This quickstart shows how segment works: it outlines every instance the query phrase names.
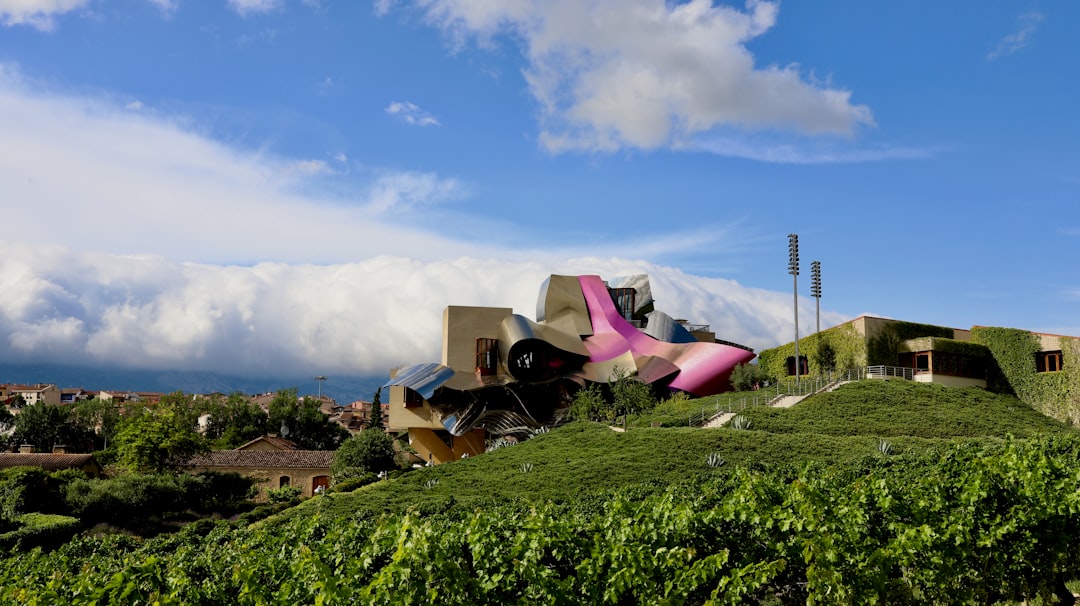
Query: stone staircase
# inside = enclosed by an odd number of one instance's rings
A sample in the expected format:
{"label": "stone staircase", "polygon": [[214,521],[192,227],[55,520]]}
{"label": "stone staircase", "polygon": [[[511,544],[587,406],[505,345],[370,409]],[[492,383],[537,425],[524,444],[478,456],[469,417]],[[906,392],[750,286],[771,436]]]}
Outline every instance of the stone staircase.
{"label": "stone staircase", "polygon": [[[838,380],[827,384],[812,392],[800,395],[792,395],[782,394],[767,403],[766,406],[781,408],[789,408],[816,394],[830,392],[851,381],[845,380]],[[722,427],[738,414],[734,412],[719,412],[711,417],[700,426],[703,428],[715,428]]]}

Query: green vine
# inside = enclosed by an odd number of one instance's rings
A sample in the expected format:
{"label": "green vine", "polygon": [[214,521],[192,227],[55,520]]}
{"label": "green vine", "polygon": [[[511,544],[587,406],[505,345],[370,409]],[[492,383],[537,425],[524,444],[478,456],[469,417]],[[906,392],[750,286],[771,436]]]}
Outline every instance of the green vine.
{"label": "green vine", "polygon": [[[829,370],[842,370],[864,366],[866,362],[866,349],[865,342],[851,323],[846,323],[800,339],[799,344],[799,356],[807,358],[809,365],[809,375],[821,374]],[[795,347],[793,342],[760,352],[758,356],[758,364],[772,379],[780,379],[787,376],[787,359],[795,356]]]}
{"label": "green vine", "polygon": [[1063,370],[1055,372],[1036,373],[1035,355],[1040,351],[1040,342],[1036,335],[1025,330],[993,327],[977,327],[972,329],[972,339],[987,346],[993,358],[993,362],[988,369],[987,386],[990,390],[1014,394],[1023,401],[1043,413],[1059,420],[1080,425],[1080,342],[1074,338],[1061,337]]}
{"label": "green vine", "polygon": [[891,366],[897,364],[897,353],[900,349],[901,343],[908,340],[926,337],[933,337],[951,339],[955,336],[953,329],[939,326],[898,321],[886,323],[877,334],[870,337],[867,342],[867,365],[884,365]]}

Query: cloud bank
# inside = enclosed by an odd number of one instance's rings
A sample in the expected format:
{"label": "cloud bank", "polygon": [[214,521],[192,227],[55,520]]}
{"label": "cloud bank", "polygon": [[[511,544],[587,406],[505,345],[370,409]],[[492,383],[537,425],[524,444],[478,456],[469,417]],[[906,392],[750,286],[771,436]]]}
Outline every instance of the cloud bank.
{"label": "cloud bank", "polygon": [[[0,362],[13,363],[105,364],[137,369],[209,371],[239,376],[270,376],[284,372],[377,375],[404,364],[440,360],[442,310],[448,305],[508,306],[533,319],[540,283],[550,274],[596,273],[606,278],[638,273],[649,273],[658,309],[693,322],[710,324],[719,337],[761,349],[792,339],[791,295],[744,287],[734,281],[699,277],[642,261],[584,258],[551,265],[465,257],[426,262],[395,256],[382,256],[358,262],[327,265],[264,263],[244,267],[172,262],[156,256],[89,255],[58,247],[0,244],[0,344]],[[830,326],[847,318],[823,311],[823,323]],[[801,319],[812,324],[811,313]]]}
{"label": "cloud bank", "polygon": [[[160,117],[149,103],[73,97],[35,87],[14,70],[0,65],[0,199],[5,200],[5,230],[0,246],[0,362],[104,365],[152,370],[190,370],[256,377],[283,374],[383,375],[403,364],[440,359],[441,311],[448,305],[504,306],[533,318],[539,286],[549,274],[650,275],[658,308],[676,317],[711,325],[719,337],[761,349],[791,339],[790,295],[745,287],[733,281],[698,276],[617,253],[620,247],[654,258],[729,237],[722,233],[652,234],[651,239],[605,245],[589,240],[575,250],[539,249],[467,240],[483,221],[473,216],[462,231],[444,222],[425,230],[415,220],[468,195],[468,188],[452,177],[420,172],[356,167],[343,153],[327,153],[325,158],[280,158],[261,150],[243,150],[214,141],[183,117]],[[361,171],[355,196],[333,196],[317,191],[322,180]],[[832,324],[846,318],[824,311],[822,320]]]}
{"label": "cloud bank", "polygon": [[[445,31],[460,45],[471,39],[487,45],[502,34],[521,42],[527,60],[524,75],[541,111],[541,144],[553,153],[570,150],[613,151],[624,148],[650,149],[681,144],[699,134],[723,129],[792,131],[805,135],[852,135],[858,126],[874,124],[869,107],[852,103],[850,91],[816,85],[804,79],[795,65],[757,67],[746,44],[775,25],[779,8],[776,2],[749,0],[744,11],[703,0],[675,3],[653,0],[519,0],[503,2],[471,2],[464,0],[414,0],[429,22]],[[377,12],[386,13],[395,3],[384,0],[376,5]]]}

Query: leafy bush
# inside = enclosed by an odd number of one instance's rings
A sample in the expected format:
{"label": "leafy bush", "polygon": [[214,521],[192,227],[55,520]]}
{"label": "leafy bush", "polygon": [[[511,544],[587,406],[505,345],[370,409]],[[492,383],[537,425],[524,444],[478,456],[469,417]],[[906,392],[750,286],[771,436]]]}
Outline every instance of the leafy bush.
{"label": "leafy bush", "polygon": [[331,489],[336,492],[350,492],[378,481],[378,475],[371,472],[360,472],[355,475],[346,476],[340,480],[335,475],[334,483]]}
{"label": "leafy bush", "polygon": [[393,470],[396,466],[394,455],[394,439],[385,432],[379,429],[365,429],[358,434],[345,440],[337,450],[332,465],[332,471],[335,477],[347,478],[358,472],[356,470],[376,473]]}
{"label": "leafy bush", "polygon": [[267,497],[271,503],[296,503],[300,500],[301,491],[298,487],[292,486],[283,486],[276,489],[271,489],[267,491]]}
{"label": "leafy bush", "polygon": [[78,519],[68,516],[53,514],[29,513],[18,517],[16,521],[18,526],[16,530],[11,531],[0,534],[0,549],[12,549],[27,550],[37,547],[52,549],[66,542],[82,529],[82,524]]}

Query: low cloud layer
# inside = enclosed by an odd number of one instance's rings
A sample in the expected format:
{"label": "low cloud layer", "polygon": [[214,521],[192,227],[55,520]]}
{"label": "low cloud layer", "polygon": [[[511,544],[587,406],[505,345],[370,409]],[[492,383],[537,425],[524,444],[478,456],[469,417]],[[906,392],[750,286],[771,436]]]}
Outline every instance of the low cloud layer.
{"label": "low cloud layer", "polygon": [[[748,288],[730,280],[704,278],[644,262],[593,258],[572,260],[557,266],[464,257],[428,262],[390,256],[336,265],[259,264],[250,267],[179,263],[152,256],[85,255],[64,248],[16,246],[0,243],[0,287],[6,295],[0,302],[0,361],[7,363],[105,364],[140,369],[210,371],[241,376],[265,376],[284,373],[382,374],[399,365],[439,360],[442,310],[448,305],[508,306],[533,319],[540,283],[551,273],[574,274],[595,273],[607,278],[637,273],[650,274],[658,309],[692,322],[710,324],[719,337],[761,349],[792,339],[791,295]],[[822,322],[830,326],[847,318],[825,311]],[[801,319],[812,324],[811,313]]]}
{"label": "low cloud layer", "polygon": [[[720,131],[779,130],[809,135],[852,135],[858,126],[874,124],[870,108],[852,103],[850,91],[809,82],[795,65],[757,66],[746,44],[774,26],[780,8],[776,2],[749,0],[744,11],[705,0],[672,3],[661,0],[516,0],[512,2],[468,2],[460,0],[417,0],[411,4],[423,12],[429,22],[447,32],[460,45],[473,38],[483,45],[502,35],[522,43],[528,64],[523,73],[542,113],[541,143],[550,151],[580,150],[613,151],[622,148],[648,149],[684,145],[697,134]],[[399,2],[383,0],[375,6],[384,14]]]}

